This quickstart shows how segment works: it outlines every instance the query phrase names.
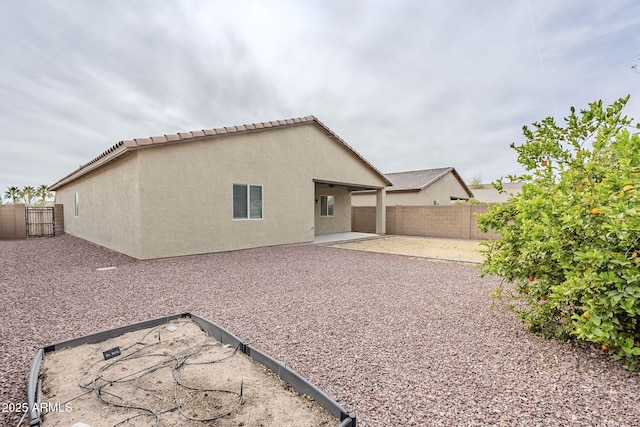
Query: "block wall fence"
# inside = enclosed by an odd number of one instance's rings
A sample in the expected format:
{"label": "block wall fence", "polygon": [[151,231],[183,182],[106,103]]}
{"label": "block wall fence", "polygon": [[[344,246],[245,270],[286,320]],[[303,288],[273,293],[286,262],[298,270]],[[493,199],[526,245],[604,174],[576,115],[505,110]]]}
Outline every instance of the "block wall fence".
{"label": "block wall fence", "polygon": [[[450,206],[386,206],[386,234],[474,240],[491,240],[500,238],[498,233],[491,231],[483,234],[478,228],[476,215],[486,213],[489,205],[452,205]],[[375,207],[352,207],[352,231],[357,232],[375,233]]]}
{"label": "block wall fence", "polygon": [[[482,233],[478,228],[476,215],[486,213],[489,205],[452,205],[450,206],[386,206],[386,234],[476,240],[490,240],[500,238],[499,234],[493,231]],[[0,239],[27,239],[25,209],[25,204],[0,205]],[[357,232],[375,233],[376,221],[375,207],[352,207],[352,231]],[[62,205],[55,205],[54,210],[55,235],[64,234],[64,227]]]}
{"label": "block wall fence", "polygon": [[[27,239],[26,214],[26,204],[9,204],[7,205],[0,205],[0,240],[23,239]],[[54,207],[54,230],[56,236],[64,233],[64,226],[63,205],[57,203]]]}

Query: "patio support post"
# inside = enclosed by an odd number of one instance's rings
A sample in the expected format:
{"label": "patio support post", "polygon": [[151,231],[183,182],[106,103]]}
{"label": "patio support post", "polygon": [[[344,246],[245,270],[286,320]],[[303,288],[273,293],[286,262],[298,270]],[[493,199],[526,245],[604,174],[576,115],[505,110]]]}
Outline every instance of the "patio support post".
{"label": "patio support post", "polygon": [[376,191],[376,234],[386,234],[386,188],[382,188],[377,190]]}

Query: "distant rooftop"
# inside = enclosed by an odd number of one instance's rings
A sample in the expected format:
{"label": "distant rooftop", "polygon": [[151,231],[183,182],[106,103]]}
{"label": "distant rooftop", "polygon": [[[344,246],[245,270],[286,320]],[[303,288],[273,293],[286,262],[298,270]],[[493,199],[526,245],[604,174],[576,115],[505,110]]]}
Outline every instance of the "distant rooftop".
{"label": "distant rooftop", "polygon": [[479,201],[487,203],[506,203],[509,195],[520,193],[523,183],[521,182],[511,182],[509,183],[503,183],[504,193],[500,193],[490,184],[482,184],[483,188],[473,188],[474,198]]}
{"label": "distant rooftop", "polygon": [[444,177],[451,172],[471,198],[473,194],[464,181],[453,167],[437,168],[420,170],[389,173],[383,175],[393,184],[385,189],[388,192],[417,191],[422,191]]}

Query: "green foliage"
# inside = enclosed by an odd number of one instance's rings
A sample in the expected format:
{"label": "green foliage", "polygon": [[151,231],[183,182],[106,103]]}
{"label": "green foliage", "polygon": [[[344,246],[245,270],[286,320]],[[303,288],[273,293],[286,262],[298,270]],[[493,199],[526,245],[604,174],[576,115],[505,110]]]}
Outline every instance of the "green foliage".
{"label": "green foliage", "polygon": [[600,100],[577,114],[573,107],[563,126],[557,125],[552,117],[522,129],[527,142],[519,146],[511,144],[518,154],[518,161],[528,173],[510,179],[525,181],[521,193],[510,198],[508,204],[491,206],[488,213],[478,218],[481,230],[494,229],[501,233],[501,239],[485,243],[485,260],[481,267],[483,274],[496,274],[515,284],[516,310],[531,330],[544,336],[583,340],[594,343],[618,358],[625,358],[630,368],[638,362],[640,354],[640,139],[636,124],[621,113],[629,97],[604,107]]}
{"label": "green foliage", "polygon": [[474,198],[471,198],[467,200],[457,200],[452,204],[457,205],[480,205],[489,204],[486,202],[484,202]]}
{"label": "green foliage", "polygon": [[21,196],[24,202],[27,206],[31,206],[32,202],[32,200],[36,195],[36,191],[34,187],[30,186],[25,186],[21,191]]}
{"label": "green foliage", "polygon": [[12,201],[12,203],[16,204],[21,197],[21,189],[15,186],[9,186],[5,192],[5,193],[4,197]]}
{"label": "green foliage", "polygon": [[33,200],[35,198],[39,199],[35,205],[40,206],[45,206],[46,200],[52,197],[53,193],[48,190],[48,185],[43,184],[35,188],[31,186],[26,186],[21,189],[19,187],[13,186],[7,187],[3,197],[15,204],[21,199],[26,205],[30,206],[34,205]]}
{"label": "green foliage", "polygon": [[40,199],[38,203],[39,206],[45,206],[46,200],[51,197],[52,197],[52,193],[48,188],[47,184],[42,184],[36,188],[35,191],[35,195]]}

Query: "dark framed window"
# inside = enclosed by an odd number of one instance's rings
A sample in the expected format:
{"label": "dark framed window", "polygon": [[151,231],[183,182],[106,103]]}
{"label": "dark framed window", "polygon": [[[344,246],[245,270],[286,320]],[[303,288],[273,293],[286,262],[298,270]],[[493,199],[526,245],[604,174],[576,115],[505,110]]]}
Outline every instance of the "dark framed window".
{"label": "dark framed window", "polygon": [[233,184],[233,219],[263,219],[263,210],[262,187],[257,185]]}
{"label": "dark framed window", "polygon": [[320,216],[334,216],[335,208],[335,199],[333,195],[320,195]]}

